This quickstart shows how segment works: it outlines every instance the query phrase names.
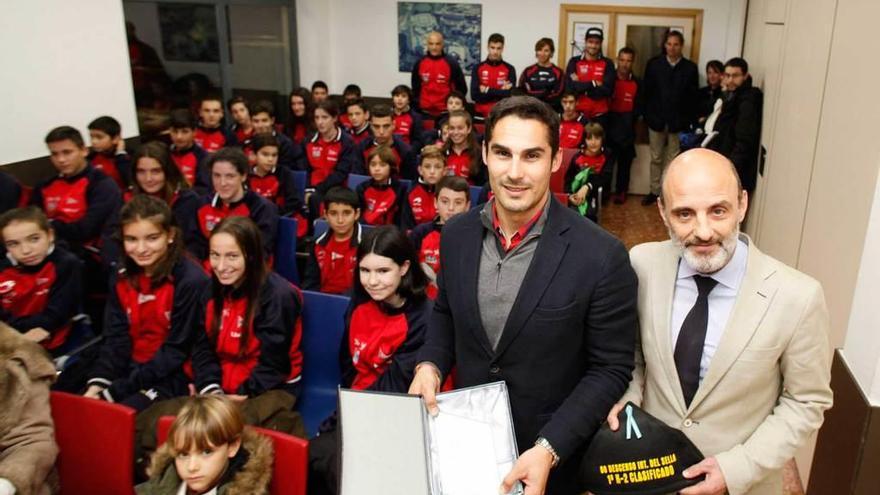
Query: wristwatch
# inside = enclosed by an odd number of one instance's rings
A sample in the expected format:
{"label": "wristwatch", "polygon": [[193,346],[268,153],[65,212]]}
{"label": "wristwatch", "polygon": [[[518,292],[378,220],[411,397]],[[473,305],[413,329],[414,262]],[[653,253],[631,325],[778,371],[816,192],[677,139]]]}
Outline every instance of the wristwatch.
{"label": "wristwatch", "polygon": [[535,442],[535,446],[539,446],[547,450],[551,454],[552,458],[552,462],[551,467],[555,467],[559,464],[560,459],[557,453],[550,443],[545,437],[539,437]]}

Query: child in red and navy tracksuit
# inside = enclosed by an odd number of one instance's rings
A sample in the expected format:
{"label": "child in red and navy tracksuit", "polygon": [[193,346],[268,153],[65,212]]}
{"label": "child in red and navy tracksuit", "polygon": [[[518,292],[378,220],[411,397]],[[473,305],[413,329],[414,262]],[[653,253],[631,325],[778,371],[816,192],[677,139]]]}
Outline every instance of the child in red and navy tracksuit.
{"label": "child in red and navy tracksuit", "polygon": [[602,30],[598,28],[589,28],[585,35],[585,49],[583,55],[572,57],[569,61],[566,68],[566,88],[575,92],[578,96],[576,108],[591,122],[597,120],[605,127],[616,78],[616,72],[613,62],[601,54],[601,45],[604,35]]}
{"label": "child in red and navy tracksuit", "polygon": [[252,398],[271,390],[280,389],[296,395],[302,367],[302,355],[300,351],[301,330],[298,322],[302,307],[298,291],[291,283],[267,268],[259,242],[259,231],[249,218],[232,217],[223,221],[212,234],[210,240],[211,252],[212,282],[202,298],[205,302],[192,356],[194,380],[198,393],[222,393]]}
{"label": "child in red and navy tracksuit", "polygon": [[249,169],[247,158],[239,148],[223,148],[208,158],[207,167],[211,172],[214,194],[203,196],[199,208],[193,213],[196,217],[201,234],[192,246],[187,246],[190,252],[200,260],[207,260],[208,252],[208,238],[218,223],[226,217],[235,216],[249,217],[259,228],[266,258],[271,259],[275,247],[278,219],[278,210],[275,205],[246,187]]}
{"label": "child in red and navy tracksuit", "polygon": [[[565,190],[569,195],[569,202],[576,207],[586,202],[590,201],[600,186],[607,193],[610,189],[610,175],[613,168],[613,156],[610,149],[604,146],[605,135],[604,130],[600,124],[594,122],[585,125],[585,142],[579,153],[573,156],[565,175]],[[586,184],[580,184],[576,190],[573,186],[579,173],[589,168],[589,174]],[[596,220],[594,206],[590,205],[587,211],[587,217]]]}
{"label": "child in red and navy tracksuit", "polygon": [[[251,107],[251,116],[255,134],[269,134],[274,137],[277,143],[277,165],[290,170],[304,170],[305,160],[302,149],[299,144],[292,141],[286,135],[276,132],[274,108],[269,102],[264,101],[257,103]],[[241,145],[252,166],[256,161],[256,152],[251,139]]]}
{"label": "child in red and navy tracksuit", "polygon": [[302,237],[306,235],[308,228],[303,202],[295,186],[293,171],[285,167],[277,166],[279,145],[275,135],[264,133],[255,135],[251,142],[251,146],[255,153],[256,161],[250,172],[248,179],[248,188],[277,206],[279,215],[283,217],[290,217],[298,220],[298,228],[297,237]]}
{"label": "child in red and navy tracksuit", "polygon": [[309,213],[312,218],[319,215],[321,200],[322,196],[332,187],[345,184],[349,173],[355,168],[358,161],[353,143],[349,135],[335,123],[339,113],[338,106],[331,100],[324,100],[316,105],[314,113],[315,124],[317,129],[313,136],[305,141],[304,147],[309,175],[309,186],[307,190]]}
{"label": "child in red and navy tracksuit", "polygon": [[446,109],[446,99],[451,91],[467,92],[467,87],[464,75],[458,62],[448,54],[443,53],[442,39],[438,44],[430,44],[427,53],[414,64],[411,73],[411,84],[414,108],[436,119]]}
{"label": "child in red and navy tracksuit", "polygon": [[227,104],[228,111],[232,115],[233,123],[228,130],[234,135],[236,143],[243,143],[254,135],[254,128],[251,122],[251,117],[247,101],[242,96],[237,96],[230,99]]}
{"label": "child in red and navy tracksuit", "polygon": [[349,121],[351,125],[348,131],[355,148],[359,148],[362,143],[373,138],[369,117],[369,110],[365,103],[361,98],[352,102],[347,105],[347,113]]}
{"label": "child in red and navy tracksuit", "polygon": [[471,97],[475,103],[474,108],[476,115],[484,120],[493,106],[502,99],[510,96],[510,91],[516,84],[516,72],[514,66],[502,60],[502,56],[505,40],[501,34],[493,33],[488,40],[488,58],[474,67],[471,76]]}
{"label": "child in red and navy tracksuit", "polygon": [[435,299],[437,294],[437,277],[440,271],[440,238],[442,227],[454,216],[469,210],[471,206],[470,197],[470,190],[466,181],[460,177],[446,176],[437,184],[436,205],[438,216],[432,221],[418,225],[409,235],[418,254],[419,262],[429,281],[427,288],[427,294],[431,299]]}
{"label": "child in red and navy tracksuit", "polygon": [[102,116],[92,121],[88,126],[91,144],[91,151],[88,158],[93,167],[103,172],[113,180],[122,191],[131,183],[131,160],[125,148],[125,143],[121,136],[121,126],[117,120],[108,116]]}
{"label": "child in red and navy tracksuit", "polygon": [[418,150],[424,142],[422,138],[423,128],[423,119],[419,114],[411,109],[412,91],[407,85],[398,85],[391,91],[392,99],[393,118],[394,128],[394,134],[402,139],[404,143]]}
{"label": "child in red and navy tracksuit", "polygon": [[237,144],[234,135],[223,126],[223,119],[224,115],[223,102],[219,97],[214,96],[210,96],[201,100],[199,108],[199,124],[195,130],[194,137],[195,142],[208,153],[213,153],[224,147],[232,146]]}
{"label": "child in red and navy tracksuit", "polygon": [[520,75],[518,87],[523,90],[529,95],[540,99],[555,109],[559,109],[559,99],[564,87],[565,78],[564,71],[550,61],[555,51],[555,46],[553,40],[549,38],[542,38],[535,44],[536,63],[525,68]]}
{"label": "child in red and navy tracksuit", "polygon": [[[121,192],[112,179],[90,165],[86,159],[88,153],[79,131],[71,127],[64,126],[53,129],[46,138],[51,160],[59,175],[43,182],[34,188],[30,203],[43,209],[50,221],[57,240],[66,242],[74,253],[88,263],[96,264],[100,260],[107,266],[115,261],[115,254],[101,250],[105,243],[103,238],[111,234],[113,222],[122,203]],[[106,280],[98,285],[104,286]]]}
{"label": "child in red and navy tracksuit", "polygon": [[328,222],[328,230],[314,241],[305,269],[302,285],[302,289],[334,294],[347,294],[351,291],[356,263],[356,252],[362,236],[361,226],[358,221],[361,210],[357,194],[349,189],[342,187],[333,187],[323,198],[324,219]]}
{"label": "child in red and navy tracksuit", "polygon": [[[416,259],[416,253],[406,236],[394,226],[383,226],[367,232],[358,251],[359,274],[355,282],[355,291],[345,317],[346,323],[339,354],[342,373],[342,386],[350,389],[383,392],[406,393],[413,378],[417,354],[425,340],[431,304],[425,295],[425,277]],[[338,477],[338,431],[334,415],[322,425],[322,433],[310,442],[309,455],[310,462],[309,493],[336,493],[336,481]],[[392,274],[391,288],[378,290],[371,280],[384,271]],[[400,268],[405,262],[410,264],[409,270],[401,277]]]}
{"label": "child in red and navy tracksuit", "polygon": [[413,148],[404,142],[402,138],[394,133],[393,111],[389,105],[380,104],[374,106],[370,113],[370,119],[373,139],[363,141],[359,148],[358,158],[359,162],[353,170],[354,173],[367,174],[368,155],[376,148],[380,146],[388,146],[395,156],[395,167],[399,172],[400,177],[406,179],[415,179],[417,175],[416,166],[413,159]]}
{"label": "child in red and navy tracksuit", "polygon": [[449,136],[443,148],[446,156],[446,175],[452,175],[466,178],[471,185],[479,185],[486,181],[486,171],[483,165],[480,145],[474,132],[470,114],[464,111],[452,111],[448,119],[449,129]]}
{"label": "child in red and navy tracksuit", "polygon": [[205,165],[208,154],[194,141],[195,120],[190,112],[185,109],[177,109],[170,114],[171,157],[189,186],[199,194],[207,194],[211,189],[211,179],[210,174]]}
{"label": "child in red and navy tracksuit", "polygon": [[560,116],[560,126],[559,130],[560,136],[559,142],[560,148],[567,149],[576,149],[580,147],[583,142],[584,136],[584,125],[588,122],[584,115],[576,110],[576,104],[577,98],[574,92],[570,90],[567,90],[562,93],[561,102],[563,112]]}
{"label": "child in red and navy tracksuit", "polygon": [[0,217],[0,236],[7,250],[7,256],[0,260],[0,319],[32,340],[37,341],[52,354],[66,342],[71,326],[71,320],[80,307],[82,291],[81,261],[62,247],[54,244],[54,235],[45,214],[34,206],[10,210]]}
{"label": "child in red and navy tracksuit", "polygon": [[90,370],[86,396],[121,403],[140,411],[157,401],[188,394],[187,379],[183,371],[183,366],[191,351],[200,308],[200,298],[208,286],[208,278],[199,266],[185,256],[170,209],[164,201],[147,195],[138,195],[122,209],[120,222],[124,253],[123,266],[111,280],[111,290],[106,311],[104,338],[99,353]]}
{"label": "child in red and navy tracksuit", "polygon": [[367,225],[395,225],[399,224],[404,193],[399,182],[396,178],[395,157],[392,151],[386,146],[380,146],[372,150],[368,156],[368,168],[371,179],[358,185],[357,192],[362,206],[361,221]]}
{"label": "child in red and navy tracksuit", "polygon": [[433,145],[423,147],[420,155],[419,174],[419,179],[412,184],[405,195],[401,217],[401,228],[408,231],[420,224],[432,221],[436,215],[435,197],[436,184],[446,175],[445,155],[440,147]]}
{"label": "child in red and navy tracksuit", "polygon": [[152,141],[141,146],[137,151],[133,159],[134,168],[132,186],[123,194],[123,198],[126,203],[139,194],[147,194],[160,199],[168,204],[182,233],[182,240],[185,246],[193,245],[201,235],[196,217],[192,214],[200,205],[200,196],[188,186],[180,171],[172,161],[169,150],[165,144],[157,141]]}

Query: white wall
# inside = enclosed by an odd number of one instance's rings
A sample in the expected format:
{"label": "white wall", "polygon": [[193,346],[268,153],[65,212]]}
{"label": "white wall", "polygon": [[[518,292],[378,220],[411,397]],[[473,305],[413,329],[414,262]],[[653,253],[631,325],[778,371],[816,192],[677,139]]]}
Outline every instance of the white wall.
{"label": "white wall", "polygon": [[[398,71],[397,0],[372,0],[367,2],[359,0],[296,0],[301,83],[309,87],[314,80],[321,79],[327,82],[332,93],[341,93],[346,84],[357,82],[366,96],[390,96],[390,89],[397,84],[410,84],[410,74]],[[492,32],[501,32],[506,38],[505,59],[519,70],[534,63],[534,43],[541,37],[547,36],[558,42],[560,2],[521,0],[455,0],[464,3],[482,3],[482,52],[485,59],[485,43]],[[723,60],[741,55],[747,0],[609,0],[596,3],[611,5],[704,9],[700,64],[715,58]]]}
{"label": "white wall", "polygon": [[86,2],[63,0],[20,1],[3,9],[3,19],[0,31],[0,66],[4,67],[0,82],[0,116],[0,134],[4,137],[0,152],[0,165],[47,155],[44,138],[50,128],[66,124],[78,128],[87,137],[87,124],[100,115],[110,115],[120,121],[124,137],[136,136],[138,132],[121,0],[90,0]]}

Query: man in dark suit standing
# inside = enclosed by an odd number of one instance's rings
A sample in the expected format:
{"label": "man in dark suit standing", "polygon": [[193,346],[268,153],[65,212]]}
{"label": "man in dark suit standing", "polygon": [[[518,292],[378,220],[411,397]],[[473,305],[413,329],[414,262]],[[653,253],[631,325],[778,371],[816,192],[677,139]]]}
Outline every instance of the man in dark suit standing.
{"label": "man in dark suit standing", "polygon": [[634,338],[637,328],[637,283],[625,249],[618,240],[555,200],[549,190],[550,174],[560,168],[562,154],[558,144],[559,118],[548,106],[529,96],[507,98],[493,107],[486,124],[483,153],[494,197],[483,207],[458,216],[445,226],[441,240],[441,272],[437,299],[410,393],[423,395],[432,414],[438,414],[435,393],[452,368],[456,367],[456,388],[503,380],[507,382],[520,457],[501,487],[506,491],[518,479],[524,483],[528,495],[577,493],[576,476],[578,460],[612,404],[624,393],[633,368]]}

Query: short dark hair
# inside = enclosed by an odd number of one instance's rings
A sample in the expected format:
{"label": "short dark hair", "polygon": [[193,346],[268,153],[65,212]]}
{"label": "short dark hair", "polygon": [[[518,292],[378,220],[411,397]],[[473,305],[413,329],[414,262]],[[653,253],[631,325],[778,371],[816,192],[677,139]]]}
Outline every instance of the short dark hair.
{"label": "short dark hair", "polygon": [[466,96],[460,91],[456,90],[452,90],[447,96],[445,100],[446,101],[447,101],[451,98],[457,98],[461,100],[465,103],[466,103]]}
{"label": "short dark hair", "polygon": [[355,94],[357,97],[361,97],[362,93],[361,89],[358,85],[354,84],[349,84],[344,88],[343,92],[343,96],[351,94]]}
{"label": "short dark hair", "polygon": [[681,44],[684,45],[685,41],[684,34],[680,31],[674,30],[670,28],[664,34],[664,45],[670,37],[678,37]]}
{"label": "short dark hair", "polygon": [[255,153],[264,147],[271,147],[280,148],[279,143],[277,138],[271,133],[260,133],[253,136],[251,140],[251,148]]}
{"label": "short dark hair", "polygon": [[390,106],[386,104],[375,104],[370,111],[371,119],[374,118],[392,117],[392,110]]}
{"label": "short dark hair", "polygon": [[503,35],[499,33],[494,33],[489,36],[488,40],[488,44],[495,43],[499,43],[503,44],[505,43],[505,39]]}
{"label": "short dark hair", "polygon": [[745,59],[739,57],[735,57],[728,60],[725,65],[725,68],[728,67],[740,68],[743,74],[748,73],[748,64]]}
{"label": "short dark hair", "polygon": [[535,51],[539,50],[546,46],[550,48],[551,54],[555,53],[555,46],[554,42],[551,38],[545,37],[538,40],[535,45]]}
{"label": "short dark hair", "polygon": [[89,130],[95,130],[103,132],[111,137],[118,137],[121,133],[121,125],[116,119],[110,116],[100,116],[87,125]]}
{"label": "short dark hair", "polygon": [[[397,227],[393,225],[382,225],[365,232],[357,250],[357,257],[358,265],[369,253],[389,258],[396,264],[400,266],[409,261],[409,268],[406,273],[401,279],[396,293],[408,301],[419,303],[425,299],[428,280],[418,260],[418,253],[409,238]],[[369,296],[360,281],[360,276],[354,275],[354,295],[361,300],[368,300]]]}
{"label": "short dark hair", "polygon": [[456,176],[443,176],[438,182],[435,188],[435,196],[438,196],[442,189],[449,189],[455,192],[463,192],[468,195],[467,199],[470,200],[470,185],[464,177]]}
{"label": "short dark hair", "polygon": [[394,87],[391,92],[391,96],[396,96],[400,94],[404,94],[410,99],[412,99],[412,91],[410,87],[403,84],[401,84]]}
{"label": "short dark hair", "polygon": [[332,203],[346,204],[356,210],[360,208],[360,203],[358,195],[355,192],[348,188],[340,186],[335,186],[328,190],[322,199],[322,203],[325,210],[329,208]]}
{"label": "short dark hair", "polygon": [[217,93],[211,93],[201,98],[199,104],[199,108],[201,108],[202,104],[207,101],[215,101],[219,103],[222,111],[223,107],[223,100],[221,95]]}
{"label": "short dark hair", "polygon": [[324,81],[320,80],[316,80],[312,85],[311,87],[311,91],[313,91],[317,88],[322,88],[327,91],[329,92],[329,89],[327,85]]}
{"label": "short dark hair", "polygon": [[0,232],[13,222],[30,222],[36,224],[40,230],[47,232],[51,231],[51,225],[44,211],[35,206],[25,206],[27,207],[16,208],[8,211],[0,215]]}
{"label": "short dark hair", "polygon": [[227,101],[227,109],[231,111],[233,105],[240,103],[244,105],[245,105],[245,107],[249,109],[249,105],[247,100],[244,97],[240,96],[234,96]]}
{"label": "short dark hair", "polygon": [[244,176],[248,176],[249,165],[248,158],[240,148],[236,147],[224,147],[208,157],[206,164],[208,170],[211,171],[215,163],[223,161],[231,163],[239,174]]}
{"label": "short dark hair", "polygon": [[177,109],[170,112],[170,127],[173,129],[180,129],[184,128],[195,129],[197,125],[195,118],[189,109]]}
{"label": "short dark hair", "polygon": [[349,108],[353,106],[357,106],[361,108],[364,112],[369,112],[369,109],[365,102],[362,98],[358,98],[358,99],[351,101],[350,102],[346,104],[346,110],[347,112]]}
{"label": "short dark hair", "polygon": [[340,112],[338,104],[330,98],[322,101],[315,104],[315,110],[319,109],[324,111],[328,113],[332,117],[338,117]]}
{"label": "short dark hair", "polygon": [[492,108],[486,121],[483,145],[487,147],[491,142],[492,135],[495,125],[502,119],[509,116],[514,116],[522,119],[538,121],[546,127],[548,141],[551,148],[551,152],[555,155],[559,148],[559,132],[560,120],[558,115],[545,103],[531,96],[512,96],[502,100]]}
{"label": "short dark hair", "polygon": [[565,98],[568,97],[572,97],[576,99],[577,99],[578,96],[573,89],[566,89],[561,93],[560,97],[560,101]]}
{"label": "short dark hair", "polygon": [[273,104],[267,100],[260,100],[253,105],[250,110],[250,113],[252,117],[260,113],[267,113],[271,118],[275,118],[275,112]]}
{"label": "short dark hair", "polygon": [[81,148],[85,146],[82,134],[76,129],[70,126],[59,126],[49,131],[45,138],[45,143],[48,144],[68,140],[72,141],[76,145]]}
{"label": "short dark hair", "polygon": [[719,73],[723,73],[724,68],[724,64],[719,60],[711,60],[705,65],[705,70],[708,72],[709,69],[713,69]]}
{"label": "short dark hair", "polygon": [[623,46],[618,52],[618,56],[619,56],[623,54],[628,54],[635,58],[636,53],[634,49],[628,46]]}

